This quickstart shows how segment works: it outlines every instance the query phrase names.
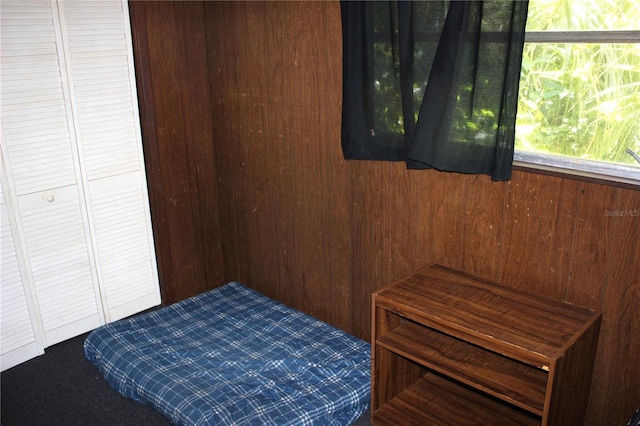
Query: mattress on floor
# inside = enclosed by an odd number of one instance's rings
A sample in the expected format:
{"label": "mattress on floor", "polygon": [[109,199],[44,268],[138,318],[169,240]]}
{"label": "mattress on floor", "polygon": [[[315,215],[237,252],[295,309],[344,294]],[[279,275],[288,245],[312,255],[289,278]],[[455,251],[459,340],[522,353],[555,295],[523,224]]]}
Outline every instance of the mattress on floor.
{"label": "mattress on floor", "polygon": [[90,333],[84,344],[86,358],[97,367],[111,386],[124,396],[154,407],[176,425],[349,425],[367,410],[370,396],[370,344],[314,318],[275,301],[237,282],[232,282],[216,289],[163,308],[103,326]]}

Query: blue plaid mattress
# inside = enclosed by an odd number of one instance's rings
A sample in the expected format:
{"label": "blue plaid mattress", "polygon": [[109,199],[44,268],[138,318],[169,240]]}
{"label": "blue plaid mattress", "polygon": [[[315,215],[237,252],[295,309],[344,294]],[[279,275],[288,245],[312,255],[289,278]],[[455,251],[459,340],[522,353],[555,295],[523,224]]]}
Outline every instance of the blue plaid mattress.
{"label": "blue plaid mattress", "polygon": [[85,357],[97,367],[111,386],[124,396],[153,407],[164,415],[172,424],[187,425],[349,425],[367,410],[370,396],[370,348],[369,344],[327,324],[275,301],[237,282],[231,282],[219,288],[163,308],[103,326],[91,332],[84,343]]}

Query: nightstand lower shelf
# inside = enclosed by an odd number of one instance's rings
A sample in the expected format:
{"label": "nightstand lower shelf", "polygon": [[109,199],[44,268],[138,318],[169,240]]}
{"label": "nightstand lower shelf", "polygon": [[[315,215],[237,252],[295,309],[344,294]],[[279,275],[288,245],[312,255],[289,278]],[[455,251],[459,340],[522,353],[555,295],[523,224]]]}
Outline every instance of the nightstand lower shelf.
{"label": "nightstand lower shelf", "polygon": [[541,419],[518,409],[484,396],[433,373],[428,373],[420,379],[397,395],[372,414],[376,425],[404,426],[445,425],[465,426],[469,425],[540,426]]}

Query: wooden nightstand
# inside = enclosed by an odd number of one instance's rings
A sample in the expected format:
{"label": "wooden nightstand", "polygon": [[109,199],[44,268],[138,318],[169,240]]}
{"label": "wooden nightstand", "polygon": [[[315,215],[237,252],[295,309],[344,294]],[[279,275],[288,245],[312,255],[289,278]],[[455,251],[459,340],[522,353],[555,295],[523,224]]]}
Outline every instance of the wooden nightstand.
{"label": "wooden nightstand", "polygon": [[588,398],[601,320],[601,313],[558,301],[530,294],[437,265],[432,265],[373,294],[372,325],[372,389],[371,422],[376,425],[553,425],[582,425]]}

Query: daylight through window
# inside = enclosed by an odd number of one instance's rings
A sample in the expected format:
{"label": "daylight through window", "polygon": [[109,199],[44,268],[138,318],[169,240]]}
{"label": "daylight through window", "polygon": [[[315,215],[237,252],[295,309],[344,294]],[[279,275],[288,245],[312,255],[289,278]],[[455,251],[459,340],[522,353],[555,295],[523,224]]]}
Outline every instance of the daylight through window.
{"label": "daylight through window", "polygon": [[640,0],[530,0],[527,22],[527,34],[523,57],[516,131],[516,164],[525,163],[555,170],[569,170],[573,173],[589,175],[640,184],[640,76]]}

